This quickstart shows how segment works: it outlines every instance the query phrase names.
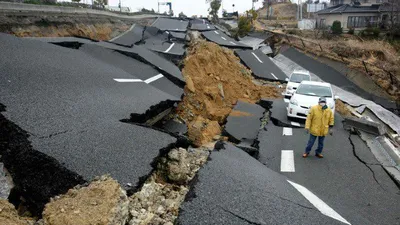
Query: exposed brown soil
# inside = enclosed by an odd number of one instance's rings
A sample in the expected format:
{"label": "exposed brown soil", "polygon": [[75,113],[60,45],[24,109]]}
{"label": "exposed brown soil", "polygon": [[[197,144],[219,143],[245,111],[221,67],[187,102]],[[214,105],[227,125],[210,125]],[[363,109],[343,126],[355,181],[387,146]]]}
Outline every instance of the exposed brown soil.
{"label": "exposed brown soil", "polygon": [[[289,44],[304,51],[309,52],[318,56],[323,56],[327,58],[347,64],[350,68],[355,69],[369,77],[395,100],[400,101],[400,54],[394,47],[385,41],[369,40],[362,40],[356,36],[345,34],[333,37],[331,40],[324,39],[318,31],[313,32],[296,30],[295,35],[285,36],[280,37],[281,43]],[[383,67],[386,71],[390,71],[393,76],[394,82],[392,85],[389,74],[383,70]],[[365,61],[368,72],[366,72],[365,67],[362,61]],[[301,37],[304,41],[302,42],[299,37]]]}
{"label": "exposed brown soil", "polygon": [[336,100],[335,106],[336,110],[336,112],[337,112],[343,116],[350,116],[352,115],[350,110],[347,107],[345,103],[344,103],[340,100]]}
{"label": "exposed brown soil", "polygon": [[[281,98],[280,90],[274,87],[257,85],[253,82],[253,78],[250,71],[240,63],[240,59],[234,55],[233,51],[205,41],[198,41],[190,47],[190,52],[184,62],[183,74],[187,82],[185,89],[185,95],[182,102],[177,106],[177,113],[188,125],[189,138],[198,145],[209,142],[218,132],[217,124],[222,125],[239,98],[244,102],[254,103],[263,97],[268,98]],[[199,135],[198,131],[207,131]]]}
{"label": "exposed brown soil", "polygon": [[77,36],[89,38],[96,40],[108,40],[116,36],[130,28],[130,26],[134,23],[145,25],[149,25],[154,19],[141,19],[136,21],[105,18],[93,18],[89,16],[83,16],[81,15],[74,17],[66,15],[62,16],[52,16],[46,15],[40,16],[36,15],[20,16],[11,14],[7,15],[7,11],[4,15],[0,15],[0,32],[8,33],[20,37],[58,37]]}
{"label": "exposed brown soil", "polygon": [[230,114],[228,115],[235,117],[242,117],[253,116],[253,114],[247,112],[243,112],[238,110],[232,110]]}
{"label": "exposed brown soil", "polygon": [[46,206],[43,213],[44,224],[49,225],[94,225],[125,224],[128,218],[128,207],[129,201],[125,193],[121,188],[118,182],[109,177],[105,176],[100,178],[100,180],[95,180],[86,187],[70,189],[66,194],[57,197],[53,199]]}
{"label": "exposed brown soil", "polygon": [[27,219],[19,216],[14,206],[6,200],[0,199],[0,224],[5,225],[30,225],[34,223],[35,222],[31,219]]}

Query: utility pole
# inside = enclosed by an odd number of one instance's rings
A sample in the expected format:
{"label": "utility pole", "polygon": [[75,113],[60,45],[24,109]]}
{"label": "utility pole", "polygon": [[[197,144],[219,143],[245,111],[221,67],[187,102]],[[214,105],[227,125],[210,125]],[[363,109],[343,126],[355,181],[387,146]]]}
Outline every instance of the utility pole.
{"label": "utility pole", "polygon": [[160,6],[159,1],[159,0],[158,1],[158,13],[160,13],[160,9],[159,4]]}
{"label": "utility pole", "polygon": [[121,0],[119,0],[120,13],[121,11],[122,13],[122,9]]}

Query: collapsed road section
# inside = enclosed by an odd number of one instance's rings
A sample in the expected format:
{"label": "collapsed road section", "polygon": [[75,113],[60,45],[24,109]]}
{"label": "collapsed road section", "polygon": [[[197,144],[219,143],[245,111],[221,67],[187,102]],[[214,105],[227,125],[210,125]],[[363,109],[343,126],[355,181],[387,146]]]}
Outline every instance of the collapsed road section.
{"label": "collapsed road section", "polygon": [[[1,34],[1,72],[0,95],[6,111],[2,112],[5,121],[13,121],[16,126],[3,137],[14,138],[13,134],[18,131],[25,138],[23,152],[11,148],[2,148],[3,162],[11,174],[18,189],[34,214],[38,214],[50,197],[64,192],[69,188],[99,175],[109,173],[128,189],[138,187],[141,179],[147,177],[153,169],[152,162],[160,155],[160,151],[176,141],[174,137],[157,131],[119,122],[119,120],[126,117],[130,112],[143,113],[151,106],[166,100],[177,101],[181,100],[144,82],[127,83],[115,82],[115,78],[139,79],[116,66],[102,62],[78,50],[65,48],[38,41],[16,38],[9,35]],[[58,176],[46,174],[52,171]],[[61,178],[56,182],[52,181]]]}

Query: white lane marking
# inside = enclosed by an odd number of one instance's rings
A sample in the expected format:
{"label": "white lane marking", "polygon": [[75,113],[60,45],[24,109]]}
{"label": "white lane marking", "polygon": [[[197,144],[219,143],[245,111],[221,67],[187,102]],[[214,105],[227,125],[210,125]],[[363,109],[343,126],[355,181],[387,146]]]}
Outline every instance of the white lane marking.
{"label": "white lane marking", "polygon": [[346,224],[352,225],[349,222],[341,216],[324,202],[320,199],[314,194],[306,188],[296,183],[292,182],[288,180],[289,183],[295,188],[315,207],[323,214]]}
{"label": "white lane marking", "polygon": [[203,18],[203,24],[205,24],[205,20]]}
{"label": "white lane marking", "polygon": [[278,79],[272,72],[271,74],[277,81]]}
{"label": "white lane marking", "polygon": [[286,127],[284,127],[283,130],[283,136],[292,136],[293,135],[292,128]]}
{"label": "white lane marking", "polygon": [[295,126],[300,127],[300,123],[296,122],[291,122],[291,125]]}
{"label": "white lane marking", "polygon": [[127,33],[131,31],[132,31],[132,30],[135,26],[137,24],[133,24],[128,30],[121,34],[116,37],[113,38],[109,41],[113,41],[121,37]]}
{"label": "white lane marking", "polygon": [[161,78],[165,76],[161,75],[163,74],[159,74],[155,76],[145,80],[144,82],[148,84]]}
{"label": "white lane marking", "polygon": [[210,27],[211,26],[207,25],[207,28],[210,29]]}
{"label": "white lane marking", "polygon": [[289,99],[285,98],[284,97],[284,101],[287,103],[291,102],[290,101]]}
{"label": "white lane marking", "polygon": [[173,47],[175,44],[176,43],[172,43],[169,48],[165,51],[164,52],[164,53],[168,53]]}
{"label": "white lane marking", "polygon": [[217,34],[220,34],[216,31],[213,31]]}
{"label": "white lane marking", "polygon": [[231,41],[230,42],[231,44],[236,45],[237,45],[237,44]]}
{"label": "white lane marking", "polygon": [[262,64],[263,64],[263,60],[262,62],[259,57],[253,52],[252,51],[252,55]]}
{"label": "white lane marking", "polygon": [[281,172],[295,172],[294,157],[293,150],[282,150],[281,153]]}
{"label": "white lane marking", "polygon": [[220,37],[224,40],[228,40],[224,37]]}
{"label": "white lane marking", "polygon": [[130,82],[144,82],[140,79],[113,79],[117,82],[123,82],[121,83]]}

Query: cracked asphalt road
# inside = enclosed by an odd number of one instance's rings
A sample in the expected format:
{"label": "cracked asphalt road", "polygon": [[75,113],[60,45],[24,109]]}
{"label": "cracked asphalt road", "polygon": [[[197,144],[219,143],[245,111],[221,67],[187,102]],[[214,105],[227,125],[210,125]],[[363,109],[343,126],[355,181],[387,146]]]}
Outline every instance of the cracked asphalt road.
{"label": "cracked asphalt road", "polygon": [[[328,136],[325,140],[324,154],[325,158],[319,160],[312,151],[308,158],[303,159],[302,155],[309,137],[302,128],[292,128],[292,135],[283,136],[283,127],[274,126],[271,122],[267,126],[267,131],[261,131],[259,135],[260,145],[259,161],[269,168],[286,176],[291,180],[304,186],[316,195],[352,224],[400,224],[400,191],[396,185],[385,172],[366,145],[358,135],[352,135],[343,129],[341,115],[335,114],[335,132],[333,136]],[[281,150],[293,150],[295,170],[294,172],[281,172]],[[313,150],[315,149],[317,143],[315,143]]]}
{"label": "cracked asphalt road", "polygon": [[[8,119],[13,122],[28,133],[33,149],[53,158],[61,165],[69,170],[78,174],[86,180],[105,174],[110,174],[123,185],[130,183],[136,185],[140,179],[149,175],[153,169],[151,163],[160,155],[160,150],[175,142],[175,138],[165,133],[150,129],[120,122],[120,120],[129,117],[131,113],[144,113],[152,106],[166,100],[179,101],[181,96],[176,97],[143,82],[137,83],[118,83],[112,79],[117,78],[136,78],[135,73],[145,73],[150,72],[152,77],[155,70],[146,66],[142,66],[132,58],[120,55],[132,61],[133,67],[120,68],[116,65],[108,64],[94,58],[80,50],[66,48],[39,41],[16,38],[10,35],[0,34],[0,102],[6,106],[6,111],[1,113]],[[38,183],[44,182],[48,179],[39,179],[33,174],[24,178],[30,186],[21,188],[29,189],[33,192],[45,192]],[[31,170],[31,168],[16,168],[15,174]],[[32,164],[41,163],[32,158]],[[48,198],[53,196],[48,193],[44,193]]]}

